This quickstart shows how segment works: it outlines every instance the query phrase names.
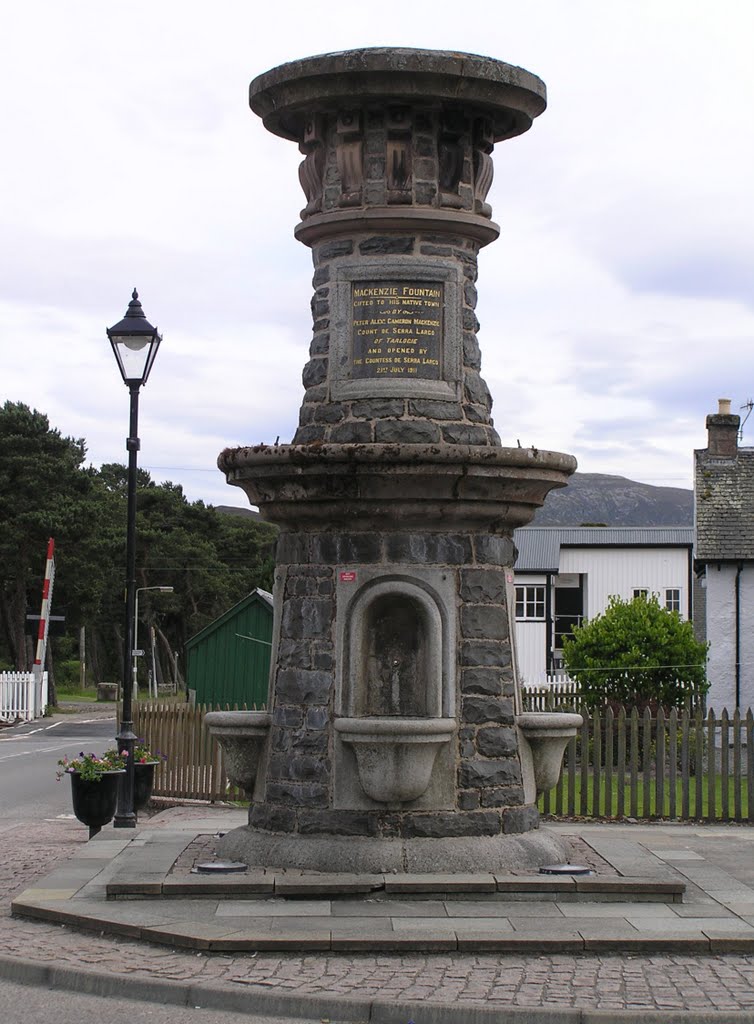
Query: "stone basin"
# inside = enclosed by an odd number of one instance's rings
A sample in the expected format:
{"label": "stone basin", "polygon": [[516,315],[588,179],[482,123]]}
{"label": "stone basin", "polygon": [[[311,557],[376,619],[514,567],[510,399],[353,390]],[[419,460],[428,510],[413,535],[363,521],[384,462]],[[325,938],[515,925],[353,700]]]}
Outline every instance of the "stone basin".
{"label": "stone basin", "polygon": [[269,713],[257,711],[221,711],[207,713],[204,720],[210,732],[218,741],[223,751],[225,768],[229,780],[233,785],[241,787],[251,799],[265,742],[269,732],[271,717]]}
{"label": "stone basin", "polygon": [[570,739],[576,735],[583,722],[582,716],[577,713],[539,712],[525,712],[517,715],[516,722],[524,741],[521,745],[522,767],[526,786],[528,752],[531,760],[529,767],[532,773],[537,796],[551,789],[557,784],[561,769],[565,749]]}
{"label": "stone basin", "polygon": [[335,728],[343,741],[351,746],[356,758],[361,785],[367,796],[379,803],[397,805],[414,801],[425,793],[429,785],[436,757],[442,745],[448,742],[456,731],[456,721],[446,718],[376,718],[343,718],[335,720]]}

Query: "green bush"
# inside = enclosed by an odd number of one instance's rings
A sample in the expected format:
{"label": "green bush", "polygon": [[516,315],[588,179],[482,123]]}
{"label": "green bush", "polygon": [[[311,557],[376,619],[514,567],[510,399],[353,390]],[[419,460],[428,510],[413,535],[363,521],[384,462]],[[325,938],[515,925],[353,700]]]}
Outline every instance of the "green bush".
{"label": "green bush", "polygon": [[627,602],[612,596],[605,612],[573,630],[573,636],[564,640],[563,657],[568,674],[581,685],[583,702],[588,709],[608,703],[644,707],[682,707],[693,698],[702,696],[709,687],[706,677],[707,644],[697,641],[690,622],[681,620],[677,612],[670,612],[660,606],[656,596],[648,597],[641,596]]}
{"label": "green bush", "polygon": [[58,661],[55,665],[55,679],[57,691],[62,693],[78,691],[80,687],[80,676],[81,664],[78,659],[68,659],[70,660]]}

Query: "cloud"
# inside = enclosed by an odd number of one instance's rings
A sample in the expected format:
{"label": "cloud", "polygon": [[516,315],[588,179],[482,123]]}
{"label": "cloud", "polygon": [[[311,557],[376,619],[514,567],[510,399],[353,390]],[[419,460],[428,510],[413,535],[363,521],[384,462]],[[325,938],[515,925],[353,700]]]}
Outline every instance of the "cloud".
{"label": "cloud", "polygon": [[491,203],[503,233],[480,257],[479,306],[483,371],[495,399],[494,416],[504,441],[576,453],[584,470],[689,485],[691,449],[704,443],[704,418],[725,394],[737,409],[754,391],[754,318],[750,283],[754,252],[754,136],[748,129],[754,92],[750,42],[754,34],[753,4],[634,0],[543,0],[533,7],[504,0],[480,0],[467,19],[447,0],[406,5],[388,27],[371,9],[333,0],[327,19],[313,18],[311,4],[286,0],[264,12],[241,0],[208,6],[195,0],[44,2],[15,8],[0,74],[0,130],[14,153],[1,167],[0,252],[1,400],[23,400],[45,412],[63,432],[86,437],[94,462],[124,460],[127,401],[103,329],[120,319],[134,285],[165,339],[141,403],[142,465],[183,484],[189,497],[243,506],[247,499],[214,468],[218,451],[226,445],[289,439],[295,430],[310,337],[311,254],[292,238],[303,200],[297,177],[297,147],[268,134],[246,105],[249,80],[278,63],[317,52],[388,43],[488,53],[529,69],[547,81],[549,108],[526,135],[496,148]]}

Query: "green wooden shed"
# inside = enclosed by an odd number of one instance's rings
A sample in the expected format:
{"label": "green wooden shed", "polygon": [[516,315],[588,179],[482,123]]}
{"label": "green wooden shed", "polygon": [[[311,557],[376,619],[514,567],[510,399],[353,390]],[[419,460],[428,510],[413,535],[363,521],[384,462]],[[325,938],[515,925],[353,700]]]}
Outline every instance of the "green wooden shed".
{"label": "green wooden shed", "polygon": [[273,600],[271,594],[258,588],[186,642],[187,688],[197,704],[261,707],[267,704],[273,617]]}

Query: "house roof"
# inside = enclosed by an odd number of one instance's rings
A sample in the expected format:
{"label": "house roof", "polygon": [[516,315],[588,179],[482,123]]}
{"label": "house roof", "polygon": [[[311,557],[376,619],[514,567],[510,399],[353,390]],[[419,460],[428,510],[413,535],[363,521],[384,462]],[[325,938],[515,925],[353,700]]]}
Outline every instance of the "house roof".
{"label": "house roof", "polygon": [[559,572],[561,547],[691,547],[693,543],[693,528],[689,527],[525,527],[514,531],[514,541],[519,551],[515,567],[518,571]]}
{"label": "house roof", "polygon": [[738,448],[736,455],[727,458],[709,454],[708,449],[696,450],[694,454],[695,472],[694,476],[696,537],[695,556],[701,562],[754,560],[754,448]]}
{"label": "house roof", "polygon": [[186,641],[185,648],[192,647],[237,614],[248,605],[254,602],[260,602],[273,608],[273,598],[272,594],[260,588],[257,588],[234,605],[224,613]]}

